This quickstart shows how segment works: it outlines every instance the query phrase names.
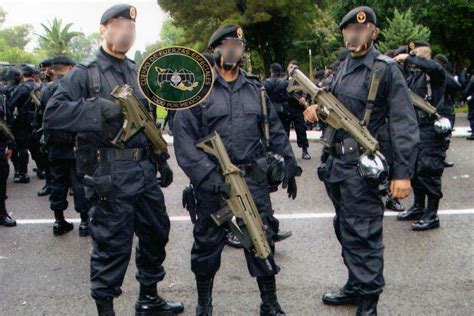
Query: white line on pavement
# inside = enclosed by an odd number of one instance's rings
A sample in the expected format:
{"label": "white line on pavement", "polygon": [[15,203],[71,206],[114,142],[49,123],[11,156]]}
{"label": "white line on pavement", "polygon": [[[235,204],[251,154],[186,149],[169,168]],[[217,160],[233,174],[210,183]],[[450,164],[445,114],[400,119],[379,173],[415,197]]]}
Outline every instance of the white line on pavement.
{"label": "white line on pavement", "polygon": [[[311,219],[332,218],[334,215],[334,213],[296,213],[292,214],[276,214],[277,219]],[[470,215],[474,214],[474,209],[453,209],[451,210],[441,210],[437,213],[440,215]],[[16,221],[19,224],[50,224],[54,222],[54,219],[20,219]],[[190,221],[189,216],[170,216],[170,220],[173,222],[177,222]],[[397,212],[386,211],[384,214],[385,217],[393,217],[397,215]],[[68,219],[68,221],[75,223],[79,223],[81,219],[77,218]]]}
{"label": "white line on pavement", "polygon": [[[452,133],[452,137],[458,138],[465,137],[471,135],[469,131],[471,127],[466,127],[462,126],[464,127],[455,127],[454,131]],[[319,141],[319,140],[321,136],[321,132],[319,131],[307,131],[307,137],[309,141]],[[167,141],[168,145],[172,145],[173,143],[173,136],[167,135],[169,134],[164,134],[163,136],[166,141]],[[290,136],[289,138],[291,142],[295,142],[297,138],[294,130],[290,130]]]}

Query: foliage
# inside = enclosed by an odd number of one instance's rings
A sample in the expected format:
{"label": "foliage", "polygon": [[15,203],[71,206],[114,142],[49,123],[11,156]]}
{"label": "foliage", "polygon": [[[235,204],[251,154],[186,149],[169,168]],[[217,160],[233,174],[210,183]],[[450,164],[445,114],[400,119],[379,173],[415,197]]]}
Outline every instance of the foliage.
{"label": "foliage", "polygon": [[408,44],[410,41],[421,40],[429,41],[430,31],[427,27],[419,24],[415,24],[412,10],[409,8],[405,13],[398,11],[395,7],[393,19],[387,19],[387,29],[382,30],[381,34],[384,40],[378,43],[378,49],[384,52],[390,49],[395,49],[404,44]]}
{"label": "foliage", "polygon": [[83,34],[79,32],[70,31],[73,24],[68,22],[63,28],[61,19],[54,18],[53,21],[48,23],[50,25],[41,24],[44,34],[38,34],[40,47],[47,50],[50,56],[65,54],[70,54],[70,47],[72,39]]}
{"label": "foliage", "polygon": [[70,54],[73,59],[78,63],[94,56],[99,48],[101,43],[101,39],[99,33],[93,33],[88,35],[84,35],[82,34],[72,38],[69,48]]}
{"label": "foliage", "polygon": [[9,46],[18,48],[21,50],[23,50],[30,40],[30,35],[33,29],[33,26],[29,24],[18,25],[13,27],[2,29],[0,31],[0,36]]}

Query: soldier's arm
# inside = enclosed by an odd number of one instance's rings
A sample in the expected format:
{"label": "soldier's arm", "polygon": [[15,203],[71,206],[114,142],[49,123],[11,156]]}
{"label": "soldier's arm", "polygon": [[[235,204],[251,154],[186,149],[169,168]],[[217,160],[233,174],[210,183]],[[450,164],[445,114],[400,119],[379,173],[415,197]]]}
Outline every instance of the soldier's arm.
{"label": "soldier's arm", "polygon": [[270,146],[272,151],[283,156],[287,165],[295,167],[297,166],[296,160],[292,149],[287,135],[279,118],[270,100],[267,95],[268,118],[270,133]]}
{"label": "soldier's arm", "polygon": [[404,179],[411,178],[414,173],[415,163],[418,151],[419,135],[419,129],[415,111],[411,101],[406,82],[397,64],[394,63],[389,65],[386,74],[389,77],[384,80],[386,84],[386,98],[389,108],[390,117],[389,122],[391,142],[394,157],[393,166],[393,179]]}
{"label": "soldier's arm", "polygon": [[429,75],[432,79],[441,81],[444,80],[445,75],[444,73],[444,69],[438,64],[434,61],[433,60],[429,60],[416,56],[409,55],[405,60],[405,63],[417,65],[421,70]]}
{"label": "soldier's arm", "polygon": [[461,89],[461,85],[451,74],[446,71],[445,73],[446,75],[446,87],[453,91],[457,91]]}
{"label": "soldier's arm", "polygon": [[50,129],[65,130],[73,132],[88,132],[99,131],[102,125],[100,102],[101,98],[88,98],[88,92],[87,88],[88,78],[87,70],[81,66],[77,66],[64,77],[58,84],[56,91],[47,103],[43,119],[44,123],[46,129]]}
{"label": "soldier's arm", "polygon": [[173,132],[174,140],[174,146],[175,154],[178,164],[190,179],[193,185],[197,186],[213,172],[216,170],[216,165],[209,157],[206,153],[196,147],[196,145],[200,139],[199,132],[199,124],[198,119],[191,110],[181,110],[176,112],[174,120]]}
{"label": "soldier's arm", "polygon": [[21,107],[26,102],[29,97],[28,88],[27,86],[22,84],[11,96],[7,103],[7,106],[11,114],[12,113],[14,112],[15,107]]}

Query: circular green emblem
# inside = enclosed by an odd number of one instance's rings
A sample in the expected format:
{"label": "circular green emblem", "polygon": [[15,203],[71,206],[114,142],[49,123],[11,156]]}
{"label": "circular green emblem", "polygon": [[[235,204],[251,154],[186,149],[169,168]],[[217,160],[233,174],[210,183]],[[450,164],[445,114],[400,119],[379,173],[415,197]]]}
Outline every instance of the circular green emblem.
{"label": "circular green emblem", "polygon": [[206,58],[201,54],[191,49],[183,47],[174,46],[156,50],[152,53],[143,61],[138,70],[138,81],[140,89],[144,96],[151,102],[155,104],[171,110],[178,110],[192,107],[203,101],[209,94],[212,88],[214,80],[212,66]]}

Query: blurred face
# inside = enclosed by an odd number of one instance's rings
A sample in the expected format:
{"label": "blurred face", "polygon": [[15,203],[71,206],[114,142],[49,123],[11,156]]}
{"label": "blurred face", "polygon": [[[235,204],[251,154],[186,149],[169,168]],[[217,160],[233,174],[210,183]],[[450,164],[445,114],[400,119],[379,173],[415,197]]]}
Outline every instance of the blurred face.
{"label": "blurred face", "polygon": [[104,46],[111,52],[116,55],[125,55],[129,50],[132,46],[134,42],[136,33],[135,28],[135,22],[131,20],[127,19],[119,18],[114,18],[109,21],[106,25],[100,25],[100,35],[103,41]]}
{"label": "blurred face", "polygon": [[431,59],[431,48],[429,47],[423,46],[425,47],[418,47],[413,49],[410,53],[422,58],[427,59]]}
{"label": "blurred face", "polygon": [[233,39],[225,39],[214,49],[214,53],[216,57],[216,61],[219,67],[226,69],[235,69],[240,63],[242,59],[245,46],[243,40]]}
{"label": "blurred face", "polygon": [[299,66],[293,63],[289,63],[287,69],[288,74],[291,74],[294,69],[298,67]]}
{"label": "blurred face", "polygon": [[373,41],[377,38],[379,31],[374,24],[370,23],[362,23],[364,24],[356,23],[351,23],[345,27],[342,31],[344,39],[345,47],[353,53],[361,53],[367,51]]}

